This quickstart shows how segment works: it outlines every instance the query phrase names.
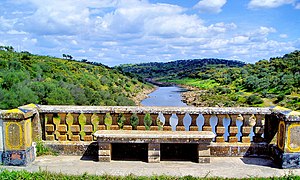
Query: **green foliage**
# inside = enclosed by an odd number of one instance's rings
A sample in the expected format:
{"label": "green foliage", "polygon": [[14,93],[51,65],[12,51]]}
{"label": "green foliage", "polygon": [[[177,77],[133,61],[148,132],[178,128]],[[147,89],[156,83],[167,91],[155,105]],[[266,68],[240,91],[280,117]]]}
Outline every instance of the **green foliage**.
{"label": "green foliage", "polygon": [[[297,99],[300,93],[300,51],[297,50],[281,57],[271,58],[268,60],[263,60],[259,61],[254,64],[247,64],[237,61],[220,60],[216,59],[176,61],[165,63],[148,63],[133,65],[123,65],[119,67],[122,71],[130,73],[135,73],[136,75],[155,82],[160,81],[170,83],[195,87],[209,92],[200,92],[196,97],[196,101],[199,101],[200,106],[212,105],[213,106],[241,106],[258,105],[264,102],[260,97],[266,98],[265,101],[284,106],[296,110],[300,110],[300,107]],[[249,94],[238,94],[238,92],[246,92]],[[252,96],[250,94],[257,94]],[[203,96],[210,96],[208,97],[201,97]]]}
{"label": "green foliage", "polygon": [[150,127],[152,123],[152,119],[150,115],[150,113],[146,113],[145,117],[144,118],[144,123],[146,130],[150,130]]}
{"label": "green foliage", "polygon": [[[210,180],[219,179],[224,179],[226,178],[214,177],[201,177],[185,176],[179,177],[163,175],[157,176],[159,175],[145,176],[136,176],[131,174],[129,175],[123,176],[101,175],[102,176],[96,175],[90,175],[86,173],[77,175],[68,175],[61,173],[54,173],[46,171],[40,170],[37,172],[29,172],[24,170],[16,171],[12,171],[4,169],[0,169],[0,179],[7,180],[30,180],[34,179],[53,180],[88,180],[86,179],[93,180],[195,180],[206,179]],[[300,176],[295,175],[291,173],[288,174],[280,177],[272,177],[266,178],[254,177],[244,178],[247,179],[252,180],[260,179],[265,180],[270,179],[276,179],[281,180],[279,179],[290,180],[295,180],[300,179]]]}
{"label": "green foliage", "polygon": [[48,155],[58,155],[58,153],[48,147],[44,145],[43,141],[39,140],[36,142],[36,152],[37,156]]}
{"label": "green foliage", "polygon": [[134,130],[136,130],[139,123],[139,119],[136,113],[135,113],[131,116],[130,121],[130,122]]}
{"label": "green foliage", "polygon": [[251,95],[246,98],[246,100],[247,104],[252,105],[254,105],[263,103],[263,101],[258,95],[254,94]]}
{"label": "green foliage", "polygon": [[0,46],[0,109],[8,109],[15,108],[22,105],[30,103],[34,103],[46,105],[123,105],[135,105],[133,98],[146,88],[150,88],[150,85],[143,84],[136,79],[128,77],[117,71],[107,67],[99,63],[94,63],[86,61],[82,62],[78,62],[70,58],[70,55],[65,55],[66,60],[47,56],[34,55],[27,52],[16,53],[13,48],[8,46]]}
{"label": "green foliage", "polygon": [[161,121],[159,117],[157,117],[156,122],[158,126],[158,130],[161,131],[163,130],[163,125],[164,125],[162,121]]}
{"label": "green foliage", "polygon": [[111,117],[110,113],[106,113],[104,120],[104,124],[106,125],[108,131],[109,129],[110,131],[110,128],[112,124],[112,115]]}
{"label": "green foliage", "polygon": [[126,120],[126,119],[122,113],[120,115],[119,113],[118,122],[117,120],[118,126],[121,128],[119,129],[123,129],[124,125],[124,123]]}

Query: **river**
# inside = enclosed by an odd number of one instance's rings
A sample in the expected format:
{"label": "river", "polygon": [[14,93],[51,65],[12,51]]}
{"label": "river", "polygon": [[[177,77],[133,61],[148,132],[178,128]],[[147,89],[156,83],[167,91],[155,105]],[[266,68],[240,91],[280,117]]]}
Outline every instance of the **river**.
{"label": "river", "polygon": [[148,95],[149,97],[143,100],[141,103],[144,106],[172,106],[183,107],[188,105],[182,101],[182,99],[181,92],[186,91],[186,89],[178,87],[179,86],[171,86],[167,87],[159,87],[153,92]]}
{"label": "river", "polygon": [[[182,98],[181,93],[182,92],[186,91],[186,89],[176,86],[171,86],[167,87],[159,87],[153,92],[148,95],[149,97],[143,100],[141,103],[144,106],[171,106],[182,107],[186,107],[187,105],[186,103],[182,102]],[[178,118],[173,114],[171,117],[170,122],[173,131],[175,131],[177,123],[178,123]],[[225,129],[225,138],[227,141],[228,135],[229,137],[228,129],[229,123],[230,125],[230,120],[229,120],[225,118],[222,123],[224,125]],[[191,117],[187,114],[184,118],[184,125],[186,129],[187,130],[188,130],[191,122]],[[197,119],[197,124],[201,126],[201,128],[204,122],[204,119],[202,115],[200,115]],[[210,123],[212,126],[216,126],[218,119],[214,118],[210,118]],[[164,124],[165,120],[164,116],[160,112],[159,117],[160,119]],[[236,121],[237,126],[239,129],[239,133],[242,124],[240,121]],[[250,136],[252,140],[252,138],[254,134],[251,132]],[[239,139],[241,137],[241,133],[237,135]],[[211,130],[215,133],[215,127]],[[200,127],[199,130],[201,129]]]}

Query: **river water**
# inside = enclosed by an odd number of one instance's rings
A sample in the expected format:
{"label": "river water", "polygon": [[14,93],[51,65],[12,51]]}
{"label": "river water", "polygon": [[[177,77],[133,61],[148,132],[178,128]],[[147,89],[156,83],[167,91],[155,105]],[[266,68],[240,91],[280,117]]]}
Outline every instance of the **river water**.
{"label": "river water", "polygon": [[[176,86],[172,86],[168,87],[158,87],[154,92],[150,93],[148,98],[143,100],[141,103],[144,106],[171,106],[182,107],[186,107],[187,105],[186,103],[182,102],[182,98],[181,93],[182,92],[186,91],[186,89]],[[222,123],[223,124],[225,128],[225,132],[224,136],[226,141],[229,135],[228,131],[228,127],[230,123],[230,120],[225,118]],[[173,114],[170,119],[170,125],[172,126],[172,130],[175,131],[177,123],[178,123],[178,118]],[[183,120],[185,128],[188,130],[191,123],[191,118],[187,113]],[[204,118],[201,114],[197,119],[197,126],[202,127],[204,122]],[[216,117],[210,119],[210,124],[214,127],[217,125],[218,118],[217,120]],[[240,121],[236,121],[237,127],[239,128],[239,132],[237,135],[238,138],[242,137],[241,136],[240,129],[242,124]],[[165,120],[164,115],[160,113],[159,116],[160,119],[164,124]],[[215,134],[215,128],[211,129]],[[253,137],[253,132],[251,132],[250,136]],[[201,130],[201,128],[198,129]]]}
{"label": "river water", "polygon": [[179,86],[172,86],[168,87],[159,87],[153,92],[148,95],[150,97],[145,99],[140,103],[144,106],[172,106],[183,107],[188,105],[182,101],[182,99],[181,92],[186,91],[186,89],[178,87]]}

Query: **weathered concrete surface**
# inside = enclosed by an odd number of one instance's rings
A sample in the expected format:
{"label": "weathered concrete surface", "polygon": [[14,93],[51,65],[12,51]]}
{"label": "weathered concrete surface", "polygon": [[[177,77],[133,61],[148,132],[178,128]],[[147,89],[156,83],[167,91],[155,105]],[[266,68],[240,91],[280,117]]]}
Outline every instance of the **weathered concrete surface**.
{"label": "weathered concrete surface", "polygon": [[210,164],[200,164],[191,162],[173,161],[163,161],[158,164],[154,164],[137,161],[113,161],[109,163],[101,163],[90,160],[80,160],[81,156],[45,156],[43,157],[38,157],[35,162],[26,167],[15,167],[1,166],[1,167],[13,170],[18,170],[39,171],[39,169],[54,172],[79,175],[84,173],[100,175],[106,174],[115,175],[125,175],[132,174],[140,176],[162,175],[181,176],[190,175],[200,177],[224,177],[231,178],[264,177],[284,176],[292,173],[296,175],[300,175],[300,169],[294,169],[290,170],[286,169],[280,169],[274,166],[274,164],[271,159],[253,158],[242,158],[234,157],[236,158],[212,157]]}

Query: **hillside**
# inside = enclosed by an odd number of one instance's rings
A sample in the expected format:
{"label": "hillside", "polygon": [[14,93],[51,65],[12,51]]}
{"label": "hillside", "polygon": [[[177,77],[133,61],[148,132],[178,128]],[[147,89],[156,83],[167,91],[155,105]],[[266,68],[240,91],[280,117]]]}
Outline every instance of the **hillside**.
{"label": "hillside", "polygon": [[227,60],[221,59],[195,59],[191,60],[181,60],[173,61],[165,63],[159,62],[146,63],[136,64],[126,64],[116,67],[118,69],[126,73],[130,73],[134,74],[143,79],[149,81],[153,83],[157,83],[158,81],[162,81],[166,79],[180,79],[185,77],[189,77],[198,72],[202,72],[213,67],[241,67],[245,65],[245,63],[240,61]]}
{"label": "hillside", "polygon": [[135,105],[135,97],[146,89],[152,88],[151,86],[140,82],[137,79],[128,77],[113,69],[107,67],[99,63],[90,63],[85,60],[84,62],[79,62],[69,59],[63,59],[45,56],[34,55],[28,52],[23,52],[19,53],[14,51],[12,47],[2,46],[0,49],[0,109],[14,108],[28,103],[47,104],[57,105],[61,104],[70,105]]}
{"label": "hillside", "polygon": [[268,60],[261,60],[254,64],[246,64],[237,61],[217,60],[210,60],[206,63],[201,63],[201,60],[192,61],[178,61],[167,63],[153,63],[133,65],[127,65],[118,67],[126,72],[134,73],[144,78],[152,77],[160,81],[181,85],[186,87],[191,90],[183,94],[184,100],[189,104],[197,106],[265,106],[281,105],[296,110],[300,110],[300,51],[295,51],[280,57],[271,58]]}

